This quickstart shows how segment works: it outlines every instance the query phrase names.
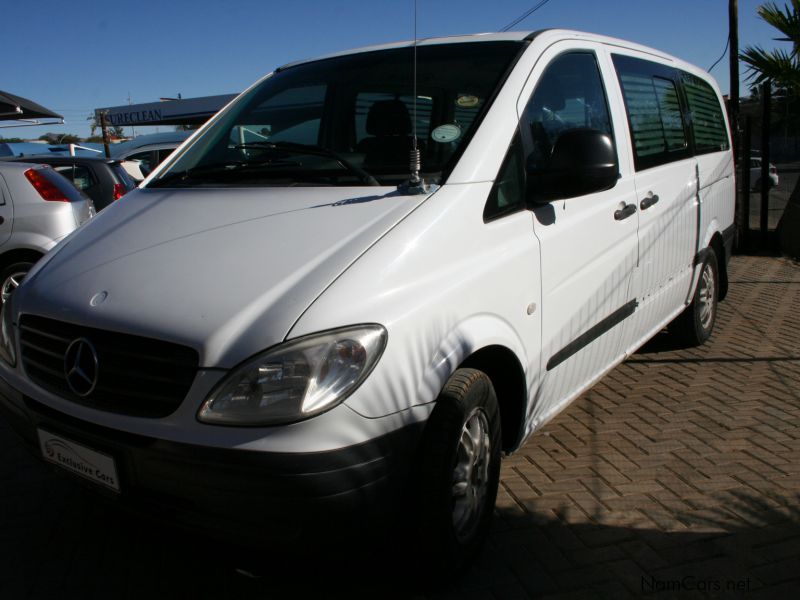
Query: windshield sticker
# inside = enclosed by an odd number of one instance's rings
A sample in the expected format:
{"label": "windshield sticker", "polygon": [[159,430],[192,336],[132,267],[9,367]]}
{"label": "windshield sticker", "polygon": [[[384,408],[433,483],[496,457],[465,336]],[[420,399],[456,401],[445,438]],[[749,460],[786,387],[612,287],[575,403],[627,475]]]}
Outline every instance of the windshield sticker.
{"label": "windshield sticker", "polygon": [[455,141],[461,136],[461,128],[456,124],[444,124],[434,129],[431,134],[433,140],[440,143],[447,143]]}
{"label": "windshield sticker", "polygon": [[461,95],[456,99],[456,103],[459,107],[466,108],[474,108],[480,103],[480,99],[476,96],[472,95]]}

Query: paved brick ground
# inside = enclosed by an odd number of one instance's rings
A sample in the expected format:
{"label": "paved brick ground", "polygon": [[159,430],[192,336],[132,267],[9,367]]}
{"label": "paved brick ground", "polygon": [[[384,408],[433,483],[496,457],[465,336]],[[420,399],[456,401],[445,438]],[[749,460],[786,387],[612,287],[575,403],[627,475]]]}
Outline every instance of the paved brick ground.
{"label": "paved brick ground", "polygon": [[413,558],[365,581],[365,568],[356,560],[340,569],[338,576],[319,575],[317,565],[309,566],[300,580],[277,569],[256,581],[236,574],[227,564],[223,549],[118,512],[43,468],[24,451],[2,420],[0,427],[0,599],[45,598],[271,598],[314,597],[517,598],[733,597],[796,598],[800,592],[800,266],[780,258],[736,257],[731,266],[731,293],[721,306],[716,333],[704,348],[677,351],[661,336],[605,378],[505,462],[494,528],[488,548],[472,570],[444,591],[404,590],[402,583],[414,569]]}

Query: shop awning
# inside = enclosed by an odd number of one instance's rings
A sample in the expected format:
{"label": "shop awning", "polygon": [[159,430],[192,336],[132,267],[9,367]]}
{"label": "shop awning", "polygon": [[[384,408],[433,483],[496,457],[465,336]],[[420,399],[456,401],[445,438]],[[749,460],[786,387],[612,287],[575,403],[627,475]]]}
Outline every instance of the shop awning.
{"label": "shop awning", "polygon": [[54,119],[56,123],[63,123],[63,116],[56,113],[28,99],[6,92],[0,91],[0,121],[17,121],[19,125],[32,125],[51,124],[54,122],[43,123],[37,120],[42,118],[47,119]]}

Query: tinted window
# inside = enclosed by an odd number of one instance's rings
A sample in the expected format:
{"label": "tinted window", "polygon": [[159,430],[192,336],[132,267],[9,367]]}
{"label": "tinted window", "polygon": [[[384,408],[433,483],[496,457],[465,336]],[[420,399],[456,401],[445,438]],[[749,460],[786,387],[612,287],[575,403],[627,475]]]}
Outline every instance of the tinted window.
{"label": "tinted window", "polygon": [[675,80],[675,70],[662,65],[634,58],[615,55],[614,62],[622,89],[629,121],[629,126],[634,146],[634,155],[637,170],[654,166],[689,156],[686,129],[684,125],[679,95]]}
{"label": "tinted window", "polygon": [[729,146],[727,129],[725,125],[721,104],[713,88],[703,80],[691,74],[683,73],[682,78],[691,120],[695,152],[701,153],[727,150]]}
{"label": "tinted window", "polygon": [[[397,96],[393,94],[365,92],[357,94],[355,108],[355,129],[356,147],[360,143],[374,134],[368,127],[368,115],[376,103],[397,100],[404,104],[407,114],[413,118],[414,107],[412,95],[403,95]],[[417,136],[420,141],[424,142],[429,134],[432,108],[432,98],[426,97],[418,97],[416,106],[417,118],[414,125]]]}
{"label": "tinted window", "polygon": [[159,164],[165,160],[165,159],[171,155],[174,150],[174,149],[170,148],[172,149],[162,149],[157,151],[157,156],[158,164]]}
{"label": "tinted window", "polygon": [[416,132],[423,176],[440,183],[467,144],[511,64],[526,45],[522,42],[482,42],[420,46],[417,53],[417,93],[414,99],[413,61],[414,51],[411,47],[354,54],[292,66],[278,71],[238,101],[150,186],[171,185],[189,186],[202,185],[361,185],[364,176],[346,164],[365,169],[382,184],[391,185],[407,180],[410,176],[409,155]]}
{"label": "tinted window", "polygon": [[121,164],[117,163],[112,165],[112,169],[116,177],[125,187],[128,191],[132,190],[136,187],[136,183],[131,177]]}
{"label": "tinted window", "polygon": [[238,124],[231,129],[229,146],[233,148],[238,145],[253,144],[269,140],[273,142],[280,141],[292,141],[296,143],[315,144],[319,143],[320,127],[327,87],[323,85],[309,85],[285,90],[264,100],[250,111],[245,122]]}
{"label": "tinted window", "polygon": [[85,190],[93,186],[96,182],[93,175],[90,170],[86,167],[78,165],[62,165],[58,166],[53,166],[54,170],[71,181],[79,190]]}
{"label": "tinted window", "polygon": [[484,221],[489,221],[520,209],[525,205],[525,179],[523,170],[524,158],[520,136],[517,132],[514,138],[497,177],[484,210]]}
{"label": "tinted window", "polygon": [[38,172],[53,184],[72,202],[87,200],[88,198],[85,193],[77,188],[67,179],[51,168],[45,167]]}
{"label": "tinted window", "polygon": [[156,165],[153,161],[153,152],[148,150],[149,151],[144,151],[133,154],[127,157],[126,160],[138,162],[141,172],[144,177],[148,176]]}
{"label": "tinted window", "polygon": [[[601,131],[614,139],[604,87],[595,55],[589,52],[574,52],[558,56],[544,71],[522,115],[522,132],[528,139],[530,150],[525,158],[525,168],[547,171],[552,153],[559,136],[568,131],[587,128]],[[536,194],[536,190],[531,188],[530,193]]]}

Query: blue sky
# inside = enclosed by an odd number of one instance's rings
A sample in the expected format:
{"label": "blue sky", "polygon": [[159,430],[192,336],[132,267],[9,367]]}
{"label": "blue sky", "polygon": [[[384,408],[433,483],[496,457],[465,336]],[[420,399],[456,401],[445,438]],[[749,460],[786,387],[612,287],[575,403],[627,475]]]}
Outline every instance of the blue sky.
{"label": "blue sky", "polygon": [[[46,131],[89,135],[87,118],[94,108],[126,104],[129,93],[133,102],[149,102],[181,93],[184,98],[238,92],[278,65],[352,47],[409,39],[413,36],[413,0],[279,0],[163,0],[159,2],[117,2],[86,0],[40,0],[34,4],[0,0],[0,36],[5,51],[0,68],[0,89],[29,98],[65,116],[65,126],[0,128],[0,136],[36,137]],[[513,29],[523,30],[563,27],[600,33],[646,44],[707,68],[721,55],[727,38],[727,0],[552,0]],[[499,30],[536,4],[537,0],[418,0],[418,36],[425,37]],[[739,0],[740,47],[757,44],[775,48],[774,30],[757,18],[756,9],[763,1]],[[729,91],[727,55],[713,71],[724,93]],[[748,94],[745,82],[740,93]]]}

